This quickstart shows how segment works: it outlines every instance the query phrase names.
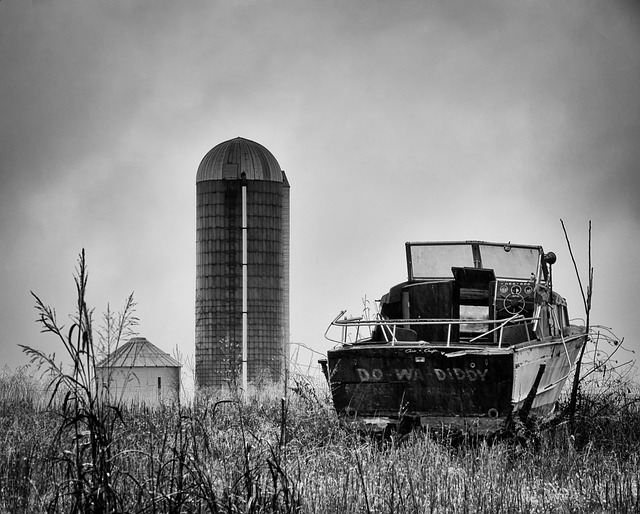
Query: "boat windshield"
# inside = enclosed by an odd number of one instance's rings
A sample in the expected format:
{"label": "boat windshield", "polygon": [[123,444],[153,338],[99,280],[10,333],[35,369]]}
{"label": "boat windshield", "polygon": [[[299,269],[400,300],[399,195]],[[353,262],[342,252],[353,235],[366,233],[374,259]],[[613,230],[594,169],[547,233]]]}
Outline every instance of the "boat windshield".
{"label": "boat windshield", "polygon": [[412,245],[410,248],[410,279],[433,278],[450,278],[452,273],[451,267],[474,267],[474,259],[471,245],[464,245],[458,244],[452,245],[438,244],[436,245]]}
{"label": "boat windshield", "polygon": [[529,279],[532,275],[537,277],[538,265],[541,251],[537,248],[527,247],[518,247],[487,245],[479,245],[483,269],[484,268],[494,269],[495,277]]}
{"label": "boat windshield", "polygon": [[493,269],[496,277],[530,279],[532,275],[537,276],[542,249],[540,247],[507,245],[492,243],[467,242],[463,243],[407,243],[407,252],[409,275],[409,279],[427,279],[452,278],[452,267],[471,267]]}

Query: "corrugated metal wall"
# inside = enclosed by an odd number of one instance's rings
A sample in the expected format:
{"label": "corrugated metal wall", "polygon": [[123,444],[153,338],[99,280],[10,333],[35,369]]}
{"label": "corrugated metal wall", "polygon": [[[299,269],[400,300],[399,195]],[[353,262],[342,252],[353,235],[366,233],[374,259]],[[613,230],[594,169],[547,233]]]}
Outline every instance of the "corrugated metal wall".
{"label": "corrugated metal wall", "polygon": [[100,367],[96,369],[98,380],[103,387],[108,387],[110,398],[125,403],[144,403],[151,406],[163,401],[174,401],[179,399],[180,387],[180,367],[135,366],[133,367]]}

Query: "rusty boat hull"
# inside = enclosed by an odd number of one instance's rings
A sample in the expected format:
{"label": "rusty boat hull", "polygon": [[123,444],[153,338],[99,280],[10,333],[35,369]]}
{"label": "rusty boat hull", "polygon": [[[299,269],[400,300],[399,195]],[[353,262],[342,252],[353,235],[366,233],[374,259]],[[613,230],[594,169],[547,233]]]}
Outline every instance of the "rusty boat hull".
{"label": "rusty boat hull", "polygon": [[[500,349],[483,347],[471,348],[467,345],[394,344],[390,345],[363,344],[329,351],[325,366],[335,409],[345,421],[377,429],[409,422],[413,425],[436,427],[448,426],[462,430],[482,433],[500,430],[512,414],[521,410],[529,394],[533,392],[534,396],[530,411],[532,415],[544,417],[552,413],[572,366],[584,342],[584,335],[578,334],[561,341],[552,340]],[[543,369],[538,385],[533,389],[542,365]]]}
{"label": "rusty boat hull", "polygon": [[498,430],[516,415],[545,417],[552,413],[586,341],[585,328],[570,324],[566,301],[553,289],[551,267],[556,258],[553,253],[545,254],[540,246],[464,241],[455,242],[406,243],[408,280],[394,286],[380,299],[376,315],[348,319],[343,311],[330,325],[340,333],[339,339],[326,337],[338,343],[321,362],[338,415],[346,421],[376,429],[403,424],[439,427],[446,426],[483,433]]}

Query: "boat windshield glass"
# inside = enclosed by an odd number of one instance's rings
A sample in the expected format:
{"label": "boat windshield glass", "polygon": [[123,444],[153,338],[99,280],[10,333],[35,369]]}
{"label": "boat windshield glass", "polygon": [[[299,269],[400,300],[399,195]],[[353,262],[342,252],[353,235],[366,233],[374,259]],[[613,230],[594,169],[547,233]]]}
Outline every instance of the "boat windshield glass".
{"label": "boat windshield glass", "polygon": [[414,279],[428,278],[451,278],[452,274],[451,267],[474,267],[474,262],[472,249],[471,245],[465,244],[456,244],[450,245],[439,244],[435,245],[411,245],[411,262],[412,274]]}
{"label": "boat windshield glass", "polygon": [[[524,247],[496,244],[470,243],[435,244],[415,243],[409,243],[409,267],[410,279],[423,279],[452,278],[452,267],[481,267],[485,269],[493,269],[496,277],[509,278],[530,279],[532,275],[537,276],[541,251],[540,247]],[[475,258],[480,260],[474,260],[474,245],[476,249]]]}
{"label": "boat windshield glass", "polygon": [[479,245],[480,252],[483,268],[493,269],[496,277],[529,279],[532,275],[536,276],[538,268],[538,264],[540,253],[539,248],[528,248],[504,246],[484,245]]}

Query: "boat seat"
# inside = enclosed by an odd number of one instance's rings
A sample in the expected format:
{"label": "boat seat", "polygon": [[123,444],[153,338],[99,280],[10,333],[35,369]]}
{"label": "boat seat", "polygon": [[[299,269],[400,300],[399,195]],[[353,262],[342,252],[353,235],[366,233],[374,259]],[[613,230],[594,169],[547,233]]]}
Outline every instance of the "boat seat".
{"label": "boat seat", "polygon": [[[441,280],[410,283],[402,286],[402,318],[407,319],[455,319],[459,316],[454,299],[454,280]],[[447,342],[448,327],[445,323],[437,325],[414,325],[413,328],[417,334],[418,340],[434,342]],[[457,336],[457,326],[455,326],[451,335],[454,340]]]}

